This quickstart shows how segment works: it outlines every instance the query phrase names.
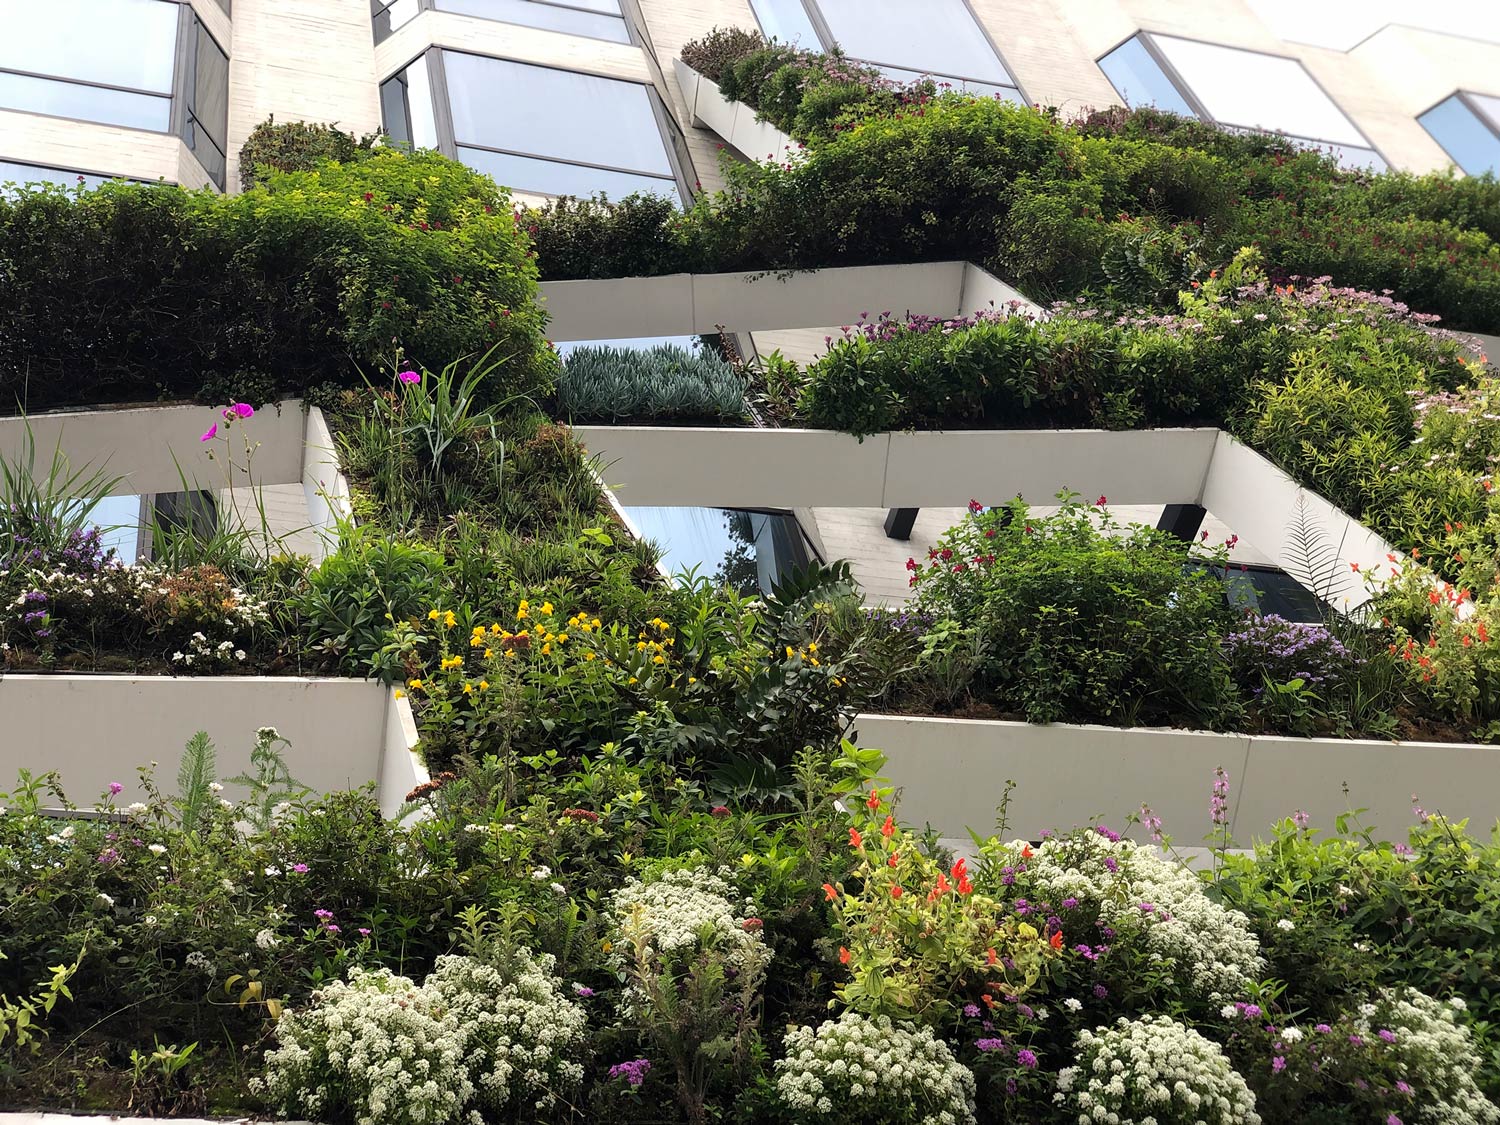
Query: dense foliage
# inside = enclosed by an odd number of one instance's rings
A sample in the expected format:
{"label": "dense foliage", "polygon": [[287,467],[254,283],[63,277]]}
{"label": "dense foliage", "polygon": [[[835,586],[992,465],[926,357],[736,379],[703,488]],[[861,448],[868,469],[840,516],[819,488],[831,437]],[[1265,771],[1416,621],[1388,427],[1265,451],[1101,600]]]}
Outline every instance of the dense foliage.
{"label": "dense foliage", "polygon": [[732,422],[746,416],[745,387],[741,375],[707,346],[692,351],[675,344],[660,344],[644,351],[596,346],[578,346],[569,353],[557,386],[559,415],[572,422],[657,421],[692,422]]}
{"label": "dense foliage", "polygon": [[0,408],[9,411],[168,398],[253,399],[253,406],[327,383],[350,383],[396,348],[434,366],[496,347],[509,357],[508,389],[525,393],[550,387],[556,362],[543,346],[542,317],[535,305],[535,266],[513,220],[509,199],[490,180],[438,155],[379,150],[360,162],[267,176],[263,184],[236,196],[114,181],[90,191],[38,186],[0,197],[0,273],[7,281],[0,331],[7,344],[0,366]]}
{"label": "dense foliage", "polygon": [[1500,190],[1493,180],[1342,171],[1330,157],[1276,138],[1232,136],[1152,111],[1094,113],[1075,123],[1026,107],[959,94],[935,94],[930,84],[899,88],[864,66],[724,35],[694,56],[721,69],[707,74],[807,144],[789,163],[726,166],[727,189],[703,196],[685,216],[664,209],[653,226],[647,203],[560,205],[530,212],[544,278],[589,276],[584,247],[630,243],[635,253],[611,253],[609,270],[617,275],[696,270],[704,272],[953,259],[975,260],[1039,298],[1103,291],[1120,300],[1163,300],[1244,245],[1259,245],[1275,275],[1331,276],[1341,285],[1383,290],[1460,328],[1484,331],[1500,326]]}

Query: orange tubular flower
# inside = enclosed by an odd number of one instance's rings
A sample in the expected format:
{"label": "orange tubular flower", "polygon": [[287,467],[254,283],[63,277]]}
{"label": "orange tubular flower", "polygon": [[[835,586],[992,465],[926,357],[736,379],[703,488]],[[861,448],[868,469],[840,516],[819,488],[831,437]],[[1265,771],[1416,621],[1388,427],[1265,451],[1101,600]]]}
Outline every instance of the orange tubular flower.
{"label": "orange tubular flower", "polygon": [[889,866],[893,868],[897,866],[899,862],[899,853],[893,852],[887,861]]}
{"label": "orange tubular flower", "polygon": [[839,957],[841,964],[848,965],[851,959],[850,951],[845,947],[841,946],[839,950]]}
{"label": "orange tubular flower", "polygon": [[893,836],[895,829],[893,817],[888,814],[882,826],[881,831],[882,836],[888,839]]}
{"label": "orange tubular flower", "polygon": [[872,810],[878,809],[881,803],[877,789],[872,788],[866,803],[868,808]]}
{"label": "orange tubular flower", "polygon": [[891,889],[891,895],[893,899],[899,899],[904,892],[902,887],[899,885],[893,885]]}
{"label": "orange tubular flower", "polygon": [[858,830],[851,827],[849,830],[849,841],[851,848],[859,849],[862,845],[862,837]]}
{"label": "orange tubular flower", "polygon": [[825,882],[822,886],[827,901],[835,901],[838,896],[838,892],[834,886]]}
{"label": "orange tubular flower", "polygon": [[986,948],[986,959],[988,965],[993,966],[998,963],[998,956],[993,948]]}
{"label": "orange tubular flower", "polygon": [[1060,951],[1063,947],[1063,937],[1060,931],[1056,931],[1049,937],[1049,944],[1052,949]]}
{"label": "orange tubular flower", "polygon": [[1024,845],[1020,856],[1024,859],[1028,859],[1032,858],[1034,854],[1033,850],[1029,844]]}

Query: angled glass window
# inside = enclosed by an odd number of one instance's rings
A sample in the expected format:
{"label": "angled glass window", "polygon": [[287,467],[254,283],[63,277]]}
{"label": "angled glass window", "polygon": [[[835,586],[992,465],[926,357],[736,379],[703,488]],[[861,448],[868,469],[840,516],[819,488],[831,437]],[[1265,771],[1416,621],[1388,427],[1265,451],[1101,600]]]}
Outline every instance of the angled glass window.
{"label": "angled glass window", "polygon": [[371,0],[375,37],[378,43],[424,10],[436,10],[585,37],[624,43],[633,41],[619,0]]}
{"label": "angled glass window", "polygon": [[387,129],[396,140],[438,147],[518,192],[542,195],[588,195],[600,191],[616,199],[638,190],[679,197],[674,167],[651,91],[643,84],[447,50],[437,52],[447,99],[446,120],[451,122],[451,139],[437,136],[436,122],[443,119],[430,103],[432,63],[415,64],[381,87]]}
{"label": "angled glass window", "polygon": [[839,48],[856,61],[873,65],[895,80],[907,82],[924,77],[974,93],[1020,100],[1018,87],[965,0],[925,0],[917,13],[908,0],[752,0],[752,7],[765,35],[812,50]]}
{"label": "angled glass window", "polygon": [[1133,107],[1150,105],[1165,111],[1191,117],[1196,114],[1147,49],[1141,35],[1128,40],[1099,60],[1099,65],[1127,105]]}
{"label": "angled glass window", "polygon": [[223,188],[226,164],[227,142],[228,58],[194,14],[189,49],[187,87],[187,108],[184,126],[184,141],[197,157],[216,184]]}
{"label": "angled glass window", "polygon": [[1304,145],[1329,148],[1344,167],[1387,167],[1360,131],[1295,59],[1143,31],[1100,60],[1100,66],[1129,106],[1150,104],[1235,129],[1278,133]]}
{"label": "angled glass window", "polygon": [[1419,121],[1447,153],[1462,171],[1470,175],[1481,175],[1487,171],[1500,174],[1500,98],[1461,92],[1449,97],[1419,117]]}
{"label": "angled glass window", "polygon": [[750,0],[751,6],[765,36],[778,41],[811,50],[821,50],[822,42],[801,0]]}
{"label": "angled glass window", "polygon": [[796,569],[807,566],[816,556],[794,516],[790,512],[690,507],[625,507],[624,512],[644,539],[651,541],[661,551],[661,564],[673,575],[691,572],[746,595],[769,595],[773,585]]}

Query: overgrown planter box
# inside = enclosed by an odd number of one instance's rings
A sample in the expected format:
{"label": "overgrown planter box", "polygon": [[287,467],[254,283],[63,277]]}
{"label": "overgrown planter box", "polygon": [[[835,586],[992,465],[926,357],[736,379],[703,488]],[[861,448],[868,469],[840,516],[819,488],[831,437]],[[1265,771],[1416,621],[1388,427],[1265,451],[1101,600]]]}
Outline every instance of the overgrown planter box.
{"label": "overgrown planter box", "polygon": [[[375,681],[292,677],[221,677],[179,678],[121,675],[8,675],[0,676],[0,789],[9,789],[21,768],[36,774],[56,770],[68,795],[76,804],[91,805],[110,782],[122,783],[121,804],[144,798],[135,768],[158,761],[158,782],[170,791],[175,783],[177,761],[186,742],[201,729],[214,739],[220,779],[246,772],[256,729],[272,725],[291,743],[286,762],[293,776],[319,793],[354,788],[376,781],[382,812],[394,816],[409,791],[428,776],[415,750],[417,735],[408,700]],[[230,785],[225,798],[244,796]]]}
{"label": "overgrown planter box", "polygon": [[830,430],[581,426],[573,432],[603,464],[602,475],[624,505],[810,508],[835,507],[961,507],[971,499],[996,504],[1019,494],[1032,504],[1047,505],[1061,488],[1071,488],[1090,500],[1102,495],[1112,504],[1201,504],[1274,563],[1302,580],[1306,563],[1288,534],[1288,525],[1300,516],[1310,534],[1337,558],[1336,566],[1316,583],[1335,605],[1355,607],[1369,599],[1360,574],[1387,567],[1394,547],[1231,436],[1212,428],[1125,431],[1077,430],[994,430],[875,434],[861,440]]}
{"label": "overgrown planter box", "polygon": [[[1015,783],[1008,809],[1008,834],[1035,839],[1044,830],[1057,831],[1098,818],[1124,832],[1126,817],[1146,802],[1179,844],[1198,845],[1213,828],[1208,806],[1215,768],[1222,765],[1231,776],[1230,825],[1244,843],[1300,808],[1309,813],[1315,826],[1329,832],[1338,814],[1362,808],[1361,822],[1398,841],[1412,818],[1413,793],[1425,809],[1456,819],[1469,818],[1477,832],[1492,826],[1500,812],[1500,748],[1487,745],[1273,737],[1152,728],[1128,728],[864,714],[856,718],[854,740],[887,753],[886,775],[902,790],[900,808],[903,819],[917,826],[929,823],[945,837],[966,838],[970,829],[989,835],[1009,781]],[[1150,836],[1135,825],[1130,835],[1145,840]]]}
{"label": "overgrown planter box", "polygon": [[554,340],[566,341],[688,335],[717,332],[720,328],[749,332],[850,325],[885,312],[901,317],[909,313],[945,318],[964,316],[986,309],[1013,305],[1041,315],[1042,311],[1019,292],[970,262],[945,262],[843,267],[793,272],[691,274],[543,282],[539,293],[550,318],[548,330]]}
{"label": "overgrown planter box", "polygon": [[767,160],[783,163],[796,157],[802,146],[768,122],[759,120],[756,111],[748,105],[727,99],[715,82],[694,70],[679,58],[673,58],[673,68],[694,125],[710,129],[741,154],[751,160]]}

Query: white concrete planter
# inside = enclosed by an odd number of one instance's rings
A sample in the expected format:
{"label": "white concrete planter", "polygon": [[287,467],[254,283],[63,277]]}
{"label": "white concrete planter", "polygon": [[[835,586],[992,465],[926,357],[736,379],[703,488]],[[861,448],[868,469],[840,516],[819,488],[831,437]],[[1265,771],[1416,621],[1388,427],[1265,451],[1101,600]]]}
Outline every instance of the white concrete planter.
{"label": "white concrete planter", "polygon": [[717,83],[698,73],[681,60],[673,58],[673,67],[694,125],[712,130],[740,154],[753,161],[771,161],[782,163],[795,158],[801,151],[800,145],[768,122],[759,119],[756,111],[747,105],[726,99]]}
{"label": "white concrete planter", "polygon": [[[179,492],[186,486],[220,492],[301,485],[306,503],[306,526],[317,532],[307,545],[325,551],[335,542],[337,521],[350,513],[348,484],[340,470],[334,441],[321,411],[315,406],[304,411],[301,400],[287,400],[258,410],[253,417],[233,423],[230,461],[222,441],[202,442],[201,437],[212,426],[225,424],[216,406],[168,405],[54,412],[23,417],[0,417],[0,460],[16,462],[24,453],[28,425],[35,445],[36,472],[45,473],[56,449],[65,455],[72,470],[100,471],[120,478],[111,495],[139,495]],[[244,441],[254,448],[247,463]],[[240,502],[240,509],[255,507],[249,500]]]}
{"label": "white concrete planter", "polygon": [[[1230,828],[1243,844],[1300,808],[1310,814],[1315,827],[1331,832],[1335,817],[1354,808],[1367,809],[1360,821],[1399,841],[1412,821],[1411,798],[1416,793],[1425,809],[1456,819],[1469,817],[1475,831],[1486,832],[1500,814],[1500,746],[1285,738],[1149,728],[1132,729],[866,714],[858,716],[851,739],[887,753],[886,776],[901,789],[900,813],[909,824],[930,824],[946,837],[991,834],[1008,781],[1015,781],[1007,831],[1012,836],[1036,839],[1043,830],[1061,831],[1100,817],[1117,831],[1125,831],[1125,818],[1146,802],[1179,844],[1196,845],[1213,829],[1208,807],[1215,766],[1230,773]],[[1150,838],[1138,825],[1129,834],[1138,839]]]}
{"label": "white concrete planter", "polygon": [[573,341],[713,333],[721,327],[734,331],[765,331],[847,325],[888,312],[900,318],[908,313],[951,318],[1014,301],[1039,314],[1040,310],[1011,288],[970,263],[945,262],[845,267],[795,272],[695,274],[543,282],[538,288],[549,315],[548,331],[554,340]]}
{"label": "white concrete planter", "polygon": [[[292,776],[320,793],[377,783],[382,812],[393,816],[412,787],[429,778],[415,750],[417,734],[408,700],[375,681],[289,677],[219,677],[185,678],[101,675],[9,675],[0,678],[0,789],[10,789],[20,769],[57,772],[70,799],[83,806],[92,803],[111,781],[126,786],[119,799],[123,804],[143,797],[135,768],[158,761],[158,779],[168,791],[174,786],[178,759],[187,740],[201,729],[215,740],[219,776],[224,779],[247,771],[255,730],[272,725],[292,744],[286,760]],[[226,797],[241,796],[230,786]]]}
{"label": "white concrete planter", "polygon": [[[1201,504],[1274,563],[1345,609],[1362,605],[1369,595],[1360,575],[1388,573],[1396,548],[1229,435],[1211,428],[1128,431],[1051,430],[896,432],[858,439],[832,431],[752,428],[579,426],[573,432],[601,462],[603,477],[625,505],[811,508],[862,507],[959,507],[974,499],[991,505],[1021,494],[1029,503],[1047,505],[1061,488],[1070,488],[1091,501],[1102,494],[1113,504]],[[1337,559],[1327,576],[1310,576],[1287,531],[1300,508],[1313,531]]]}

